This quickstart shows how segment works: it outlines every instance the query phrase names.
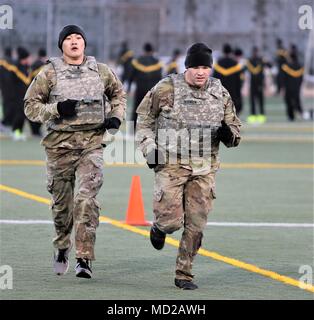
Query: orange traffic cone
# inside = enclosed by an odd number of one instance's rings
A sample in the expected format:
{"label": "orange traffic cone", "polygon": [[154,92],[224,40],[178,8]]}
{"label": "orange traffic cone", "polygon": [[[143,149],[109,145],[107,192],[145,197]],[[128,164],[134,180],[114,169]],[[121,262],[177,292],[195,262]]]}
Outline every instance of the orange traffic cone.
{"label": "orange traffic cone", "polygon": [[140,177],[138,176],[133,176],[132,179],[130,195],[127,213],[126,219],[125,223],[130,225],[145,226],[149,226],[150,224],[149,222],[145,220],[144,206],[143,201],[140,181]]}

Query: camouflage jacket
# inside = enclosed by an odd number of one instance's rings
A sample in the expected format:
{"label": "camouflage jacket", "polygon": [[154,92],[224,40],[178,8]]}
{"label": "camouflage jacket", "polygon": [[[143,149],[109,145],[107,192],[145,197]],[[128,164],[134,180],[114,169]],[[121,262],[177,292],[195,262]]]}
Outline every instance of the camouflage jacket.
{"label": "camouflage jacket", "polygon": [[[55,85],[57,80],[55,71],[51,63],[47,63],[41,70],[34,79],[28,89],[24,98],[24,107],[25,115],[32,121],[46,124],[50,121],[59,117],[57,109],[57,102],[53,103],[48,103],[51,92]],[[47,134],[42,141],[42,145],[48,148],[58,148],[79,149],[92,148],[96,146],[100,146],[103,138],[104,129],[85,130],[72,132],[55,131],[48,129]],[[122,85],[120,81],[112,70],[106,64],[97,63],[100,77],[104,85],[104,93],[109,99],[111,106],[111,110],[108,116],[113,117],[117,117],[121,122],[125,119],[126,97]],[[83,63],[87,62],[85,58]]]}
{"label": "camouflage jacket", "polygon": [[[158,129],[158,120],[160,113],[169,108],[173,108],[174,104],[174,85],[172,80],[170,77],[166,77],[148,92],[137,109],[138,116],[137,123],[137,130],[136,139],[140,149],[145,157],[153,149],[157,147],[156,138],[156,129]],[[241,123],[239,119],[236,115],[235,108],[229,93],[222,85],[219,79],[210,78],[203,89],[201,88],[197,90],[206,90],[214,96],[219,97],[222,99],[224,113],[223,118],[227,125],[229,125],[233,133],[233,139],[225,146],[230,147],[234,147],[238,145],[240,141],[240,131]],[[192,170],[195,174],[205,174],[217,171],[220,163],[218,155],[219,147],[219,143],[212,145],[211,156],[207,157],[201,157],[195,161],[195,160],[188,165],[182,165],[182,166]],[[221,95],[215,94],[221,91]]]}

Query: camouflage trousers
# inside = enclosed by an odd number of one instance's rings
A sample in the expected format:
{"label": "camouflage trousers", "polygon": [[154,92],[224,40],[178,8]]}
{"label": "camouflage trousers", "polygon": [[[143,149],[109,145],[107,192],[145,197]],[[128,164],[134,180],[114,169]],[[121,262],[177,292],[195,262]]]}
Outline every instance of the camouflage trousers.
{"label": "camouflage trousers", "polygon": [[210,173],[206,175],[192,175],[192,171],[176,165],[168,165],[156,171],[155,176],[153,208],[154,208],[154,223],[163,232],[170,234],[184,226],[184,229],[180,243],[176,263],[176,279],[192,280],[193,276],[191,272],[194,258],[201,245],[203,235],[203,231],[206,225],[209,211],[212,209],[212,202],[215,197],[214,188],[215,182],[214,174]]}
{"label": "camouflage trousers", "polygon": [[[103,183],[103,148],[92,149],[72,150],[60,148],[58,149],[50,149],[46,148],[47,162],[47,188],[52,196],[52,213],[56,234],[53,243],[54,247],[60,249],[68,248],[71,244],[71,234],[74,224],[75,236],[76,258],[95,259],[94,248],[96,237],[96,229],[99,224],[99,215],[100,207],[96,199],[96,197]],[[76,196],[74,192],[76,177],[78,181],[78,186]]]}

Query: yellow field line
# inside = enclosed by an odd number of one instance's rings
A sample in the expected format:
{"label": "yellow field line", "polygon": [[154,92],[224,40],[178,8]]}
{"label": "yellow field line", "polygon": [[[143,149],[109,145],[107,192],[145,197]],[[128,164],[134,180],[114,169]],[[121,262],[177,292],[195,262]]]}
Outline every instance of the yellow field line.
{"label": "yellow field line", "polygon": [[[242,269],[268,277],[283,283],[298,287],[300,288],[300,282],[299,281],[289,277],[281,275],[272,271],[260,268],[254,265],[250,264],[231,258],[221,255],[215,252],[200,248],[197,254],[207,257],[209,257],[215,260],[223,262]],[[126,224],[112,219],[104,216],[100,216],[100,221],[109,223],[119,228],[133,232],[148,237],[150,236],[149,232],[145,230],[132,226]],[[179,241],[167,236],[166,243],[179,248]],[[314,286],[313,286],[307,284],[305,288],[301,288],[314,293]]]}
{"label": "yellow field line", "polygon": [[[222,168],[235,169],[314,169],[314,164],[308,163],[222,163],[221,166]],[[41,166],[45,166],[45,161],[39,160],[0,160],[0,166],[20,165]],[[146,165],[142,163],[134,163],[136,164],[128,163],[118,163],[108,164],[104,163],[105,167],[145,167]]]}
{"label": "yellow field line", "polygon": [[[314,293],[314,286],[312,285],[300,283],[298,280],[285,276],[279,274],[272,271],[260,268],[252,264],[250,264],[231,258],[221,255],[215,252],[200,248],[198,252],[201,256],[209,257],[215,260],[220,261],[233,266],[270,278],[288,285],[294,286],[307,291]],[[149,237],[149,232],[145,230],[132,226],[126,224],[110,218],[104,216],[100,216],[99,220],[102,222],[107,222],[116,227],[122,229],[135,233],[139,234],[146,237]],[[50,200],[46,198],[40,197],[23,191],[18,189],[13,188],[0,184],[0,190],[9,192],[20,196],[29,199],[46,204],[50,204]],[[166,243],[179,248],[179,241],[167,236]]]}
{"label": "yellow field line", "polygon": [[43,166],[45,165],[45,161],[41,160],[0,160],[0,165],[28,165],[39,166]]}
{"label": "yellow field line", "polygon": [[49,199],[34,195],[23,191],[18,189],[13,188],[0,184],[0,190],[15,194],[22,197],[42,203],[50,205],[51,201]]}

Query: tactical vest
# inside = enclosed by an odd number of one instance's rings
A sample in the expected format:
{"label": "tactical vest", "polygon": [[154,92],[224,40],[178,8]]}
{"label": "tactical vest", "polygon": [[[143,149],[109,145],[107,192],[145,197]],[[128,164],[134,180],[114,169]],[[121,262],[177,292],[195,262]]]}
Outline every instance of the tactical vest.
{"label": "tactical vest", "polygon": [[184,74],[173,75],[169,76],[173,82],[174,90],[174,102],[172,107],[161,108],[157,121],[157,143],[160,148],[166,151],[171,155],[176,154],[179,158],[202,157],[212,155],[212,146],[218,146],[217,135],[217,129],[221,126],[221,122],[224,117],[224,109],[222,87],[219,80],[212,78],[209,79],[209,85],[207,89],[203,90],[191,87],[184,79]]}
{"label": "tactical vest", "polygon": [[54,103],[64,101],[68,99],[74,99],[79,101],[76,107],[77,115],[68,119],[62,119],[58,118],[47,122],[47,128],[57,131],[75,131],[88,130],[100,128],[105,118],[105,108],[104,104],[109,101],[104,95],[104,85],[100,77],[97,63],[94,57],[88,56],[86,62],[82,65],[78,66],[66,64],[62,58],[52,58],[49,60],[52,64],[56,73],[56,84],[51,91],[50,94],[48,103]]}

